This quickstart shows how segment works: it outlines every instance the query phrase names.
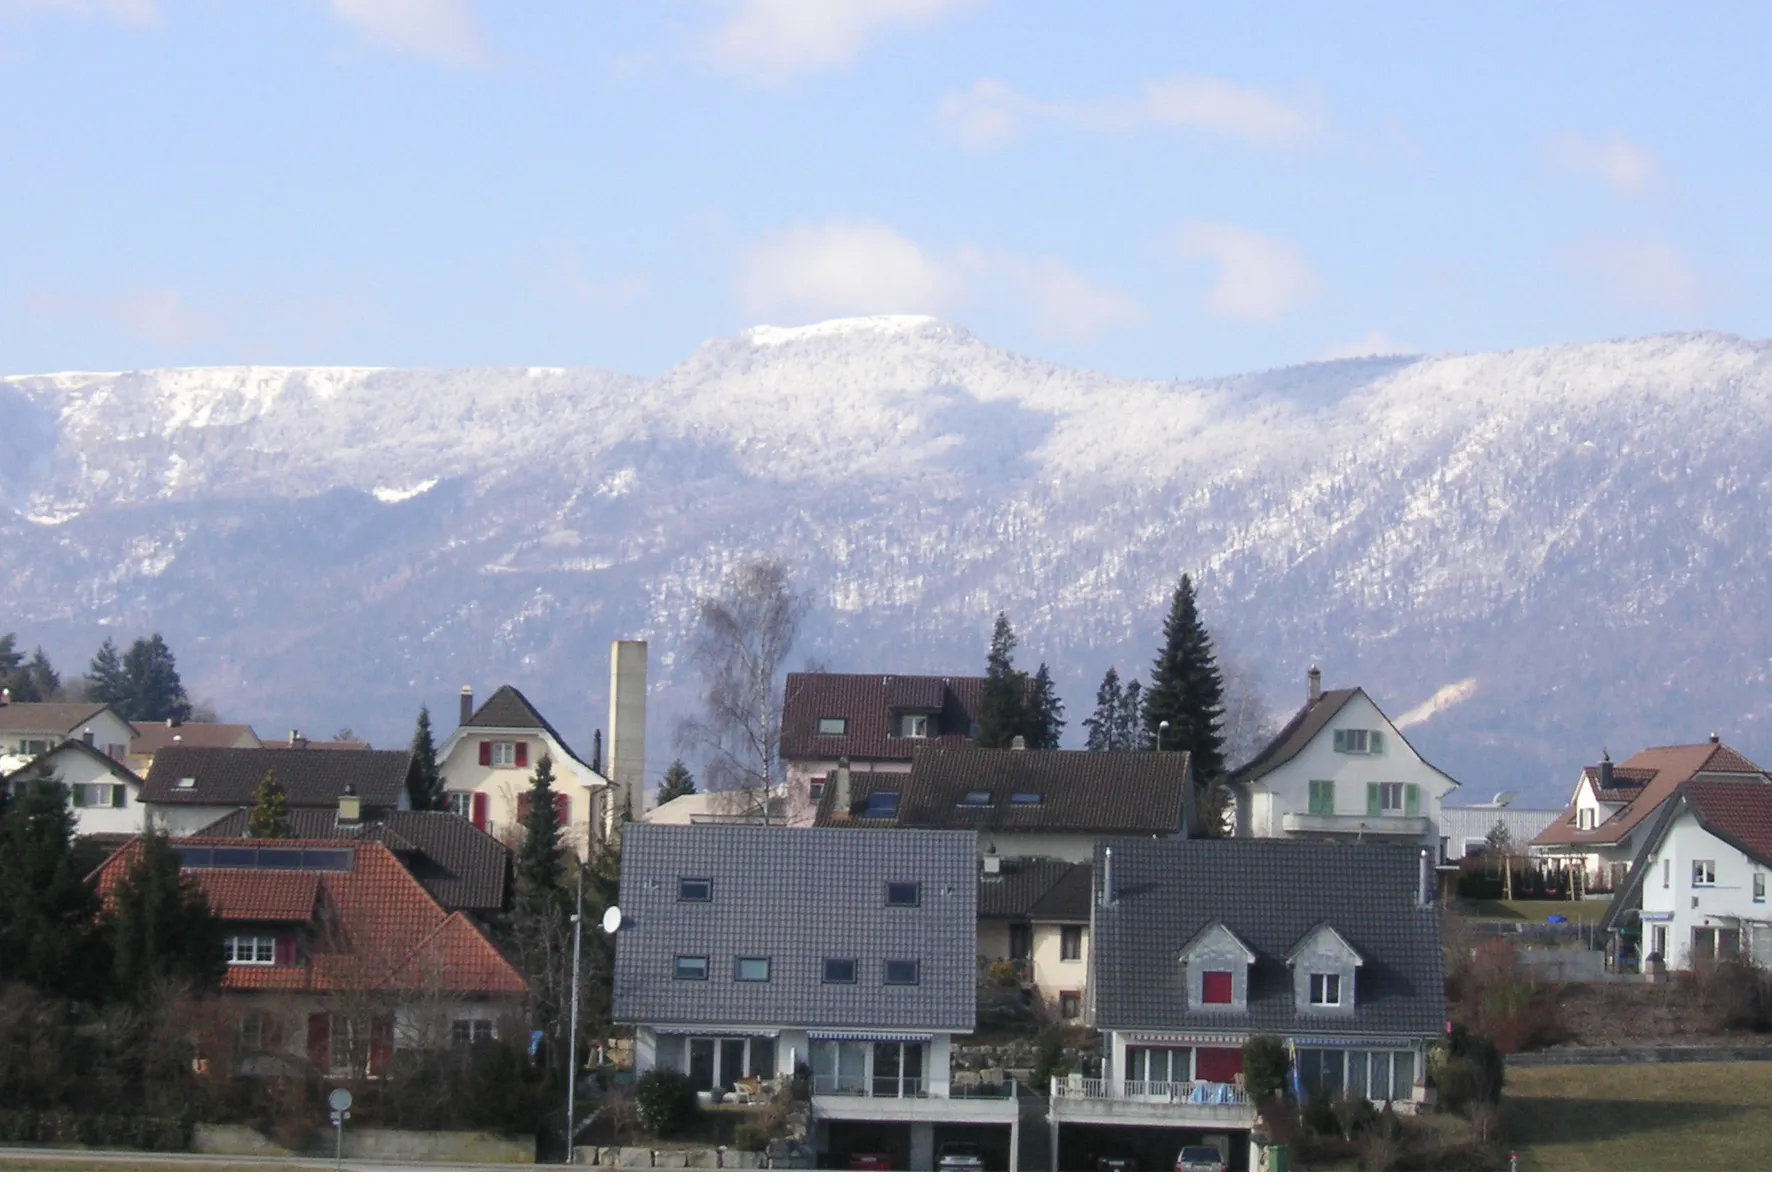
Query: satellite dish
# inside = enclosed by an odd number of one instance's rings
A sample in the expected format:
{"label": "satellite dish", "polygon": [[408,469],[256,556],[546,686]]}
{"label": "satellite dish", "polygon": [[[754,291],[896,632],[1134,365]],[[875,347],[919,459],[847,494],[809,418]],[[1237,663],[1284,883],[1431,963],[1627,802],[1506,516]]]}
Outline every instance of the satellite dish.
{"label": "satellite dish", "polygon": [[329,1106],[332,1111],[341,1113],[349,1110],[352,1105],[352,1095],[347,1089],[339,1088],[331,1091],[328,1097]]}
{"label": "satellite dish", "polygon": [[605,910],[602,919],[601,924],[606,933],[613,935],[621,928],[623,917],[620,907],[612,905]]}

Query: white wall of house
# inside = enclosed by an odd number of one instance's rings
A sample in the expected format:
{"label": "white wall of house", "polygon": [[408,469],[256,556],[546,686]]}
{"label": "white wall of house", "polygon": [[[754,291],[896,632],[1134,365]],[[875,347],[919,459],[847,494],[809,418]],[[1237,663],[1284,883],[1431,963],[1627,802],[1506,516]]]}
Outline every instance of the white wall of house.
{"label": "white wall of house", "polygon": [[238,810],[241,805],[185,805],[149,804],[146,808],[146,821],[172,836],[188,836]]}
{"label": "white wall of house", "polygon": [[83,741],[87,730],[93,733],[91,745],[121,762],[127,757],[128,747],[133,734],[129,726],[111,710],[105,708],[70,731],[40,730],[7,727],[5,713],[0,711],[0,755],[26,756],[33,757],[47,752],[65,740]]}
{"label": "white wall of house", "polygon": [[[486,795],[486,828],[492,835],[513,844],[520,840],[518,797],[532,790],[536,764],[544,752],[551,756],[554,776],[553,789],[568,801],[567,826],[574,849],[582,856],[589,853],[593,819],[600,821],[614,794],[605,791],[607,780],[570,755],[544,730],[493,731],[491,729],[457,730],[442,753],[438,764],[450,796],[471,798],[476,794]],[[527,743],[527,765],[481,765],[478,756],[481,742]],[[471,804],[463,803],[461,813],[471,819]]]}
{"label": "white wall of house", "polygon": [[[1076,993],[1078,1000],[1078,1020],[1084,1010],[1089,946],[1089,933],[1086,925],[1039,923],[1034,925],[1032,933],[1034,985],[1042,1005],[1048,1014],[1055,1017],[1061,1013],[1061,998],[1064,993]],[[1078,932],[1076,943],[1077,957],[1067,959],[1064,955],[1064,933],[1067,928]]]}
{"label": "white wall of house", "polygon": [[996,856],[1003,858],[1046,858],[1081,864],[1091,862],[1096,842],[1109,838],[1110,834],[1064,832],[998,832],[980,831],[978,845],[981,857],[987,855],[994,846]]}
{"label": "white wall of house", "polygon": [[[1369,783],[1415,784],[1418,788],[1418,816],[1425,821],[1425,832],[1404,837],[1438,853],[1441,799],[1458,785],[1417,755],[1390,720],[1363,693],[1354,695],[1297,756],[1244,789],[1248,798],[1239,804],[1239,835],[1267,838],[1318,836],[1335,838],[1358,835],[1361,824],[1369,819],[1382,823],[1368,825],[1367,839],[1386,836],[1384,828],[1412,829],[1421,826],[1398,823],[1409,820],[1403,800],[1374,818],[1369,811]],[[1311,816],[1311,781],[1332,781],[1334,826],[1347,832],[1302,833],[1287,830],[1287,815]],[[1337,752],[1334,733],[1339,730],[1376,731],[1384,737],[1380,754]]]}
{"label": "white wall of house", "polygon": [[51,776],[68,788],[78,833],[82,835],[136,833],[142,831],[147,811],[139,796],[139,787],[127,776],[119,773],[104,761],[78,747],[67,747],[55,753],[44,767]]}
{"label": "white wall of house", "polygon": [[[1754,956],[1760,966],[1772,966],[1772,944],[1766,929],[1772,928],[1772,868],[1758,862],[1702,828],[1692,813],[1683,809],[1667,829],[1659,846],[1644,853],[1649,862],[1642,882],[1643,957],[1658,947],[1656,929],[1663,931],[1665,967],[1673,970],[1692,967],[1694,931],[1707,928],[1738,930],[1741,950]],[[1712,882],[1695,881],[1694,862],[1709,863]],[[1756,900],[1755,877],[1761,886]]]}

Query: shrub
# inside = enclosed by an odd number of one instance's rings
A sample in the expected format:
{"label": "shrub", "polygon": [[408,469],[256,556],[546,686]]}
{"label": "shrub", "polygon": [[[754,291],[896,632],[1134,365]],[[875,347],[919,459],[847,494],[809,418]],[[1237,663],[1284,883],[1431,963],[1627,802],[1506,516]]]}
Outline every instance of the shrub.
{"label": "shrub", "polygon": [[766,1150],[770,1140],[769,1132],[757,1122],[746,1122],[738,1126],[735,1136],[735,1145],[738,1150],[748,1152],[761,1152]]}
{"label": "shrub", "polygon": [[1335,1094],[1324,1088],[1315,1088],[1308,1093],[1301,1112],[1301,1117],[1304,1127],[1316,1135],[1331,1136],[1339,1134],[1339,1125],[1334,1108]]}
{"label": "shrub", "polygon": [[637,1081],[635,1096],[638,1120],[644,1129],[655,1136],[669,1136],[693,1120],[699,1111],[696,1088],[690,1079],[678,1071],[667,1069],[655,1069],[648,1072]]}
{"label": "shrub", "polygon": [[1053,1075],[1062,1073],[1066,1058],[1066,1050],[1063,1027],[1055,1025],[1047,1025],[1039,1031],[1036,1041],[1034,1062],[1029,1075],[1029,1086],[1036,1095],[1045,1095],[1049,1090],[1050,1079]]}
{"label": "shrub", "polygon": [[1269,1035],[1255,1035],[1246,1040],[1243,1047],[1243,1068],[1246,1090],[1254,1102],[1261,1103],[1278,1091],[1284,1093],[1290,1068],[1290,1060],[1283,1042],[1277,1037]]}
{"label": "shrub", "polygon": [[1440,1104],[1448,1110],[1463,1113],[1476,1102],[1500,1103],[1505,1073],[1503,1057],[1494,1043],[1485,1037],[1467,1032],[1462,1026],[1455,1025],[1446,1043],[1429,1057],[1429,1072],[1437,1091]]}

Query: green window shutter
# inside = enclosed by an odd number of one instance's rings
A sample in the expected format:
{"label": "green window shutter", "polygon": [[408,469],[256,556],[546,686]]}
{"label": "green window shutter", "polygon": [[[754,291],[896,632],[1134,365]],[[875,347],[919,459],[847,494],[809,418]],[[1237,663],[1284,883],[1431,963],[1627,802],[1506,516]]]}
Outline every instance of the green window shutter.
{"label": "green window shutter", "polygon": [[1375,730],[1368,732],[1368,752],[1375,755],[1382,755],[1384,751],[1384,738],[1381,732]]}
{"label": "green window shutter", "polygon": [[1367,815],[1376,817],[1382,813],[1380,784],[1370,781],[1367,785]]}
{"label": "green window shutter", "polygon": [[1347,731],[1339,729],[1333,732],[1333,748],[1335,753],[1346,753],[1347,747]]}
{"label": "green window shutter", "polygon": [[1404,811],[1406,816],[1413,817],[1420,815],[1420,793],[1418,784],[1411,783],[1405,785],[1405,806]]}
{"label": "green window shutter", "polygon": [[1330,815],[1334,813],[1334,781],[1318,781],[1310,781],[1310,792],[1309,809],[1310,813],[1320,815]]}

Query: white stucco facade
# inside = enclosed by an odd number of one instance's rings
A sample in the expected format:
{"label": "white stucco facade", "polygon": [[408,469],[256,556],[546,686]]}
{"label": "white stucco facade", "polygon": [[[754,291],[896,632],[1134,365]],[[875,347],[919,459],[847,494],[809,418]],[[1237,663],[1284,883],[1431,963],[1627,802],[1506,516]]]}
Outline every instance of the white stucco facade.
{"label": "white stucco facade", "polygon": [[142,831],[147,812],[140,798],[141,781],[126,769],[98,755],[82,744],[65,744],[27,767],[16,781],[21,784],[41,773],[61,783],[68,791],[78,833],[83,836],[103,834],[133,834]]}
{"label": "white stucco facade", "polygon": [[[1657,845],[1645,850],[1646,865],[1642,881],[1642,959],[1659,950],[1668,970],[1690,969],[1696,960],[1733,950],[1750,956],[1760,967],[1772,967],[1772,902],[1767,901],[1772,885],[1772,868],[1704,829],[1689,809],[1682,808],[1671,820]],[[1695,942],[1703,944],[1694,955]]]}
{"label": "white stucco facade", "polygon": [[[1086,922],[1042,922],[1020,923],[1001,918],[980,919],[977,934],[981,967],[995,961],[1025,961],[1022,982],[1034,990],[1038,1010],[1044,1018],[1055,1020],[1081,1021],[1087,1010],[1089,930]],[[1076,1008],[1072,1017],[1064,1017],[1065,994],[1075,996]],[[1026,954],[1018,943],[1025,939]],[[1020,933],[1011,933],[1015,927],[1023,928]]]}
{"label": "white stucco facade", "polygon": [[[575,757],[544,729],[502,729],[466,727],[456,730],[439,753],[439,771],[444,778],[452,808],[508,845],[520,840],[519,799],[532,790],[536,765],[544,753],[551,758],[554,778],[552,788],[565,801],[564,828],[575,851],[582,857],[589,854],[594,820],[600,821],[610,798],[607,780]],[[492,747],[483,763],[482,744]]]}

